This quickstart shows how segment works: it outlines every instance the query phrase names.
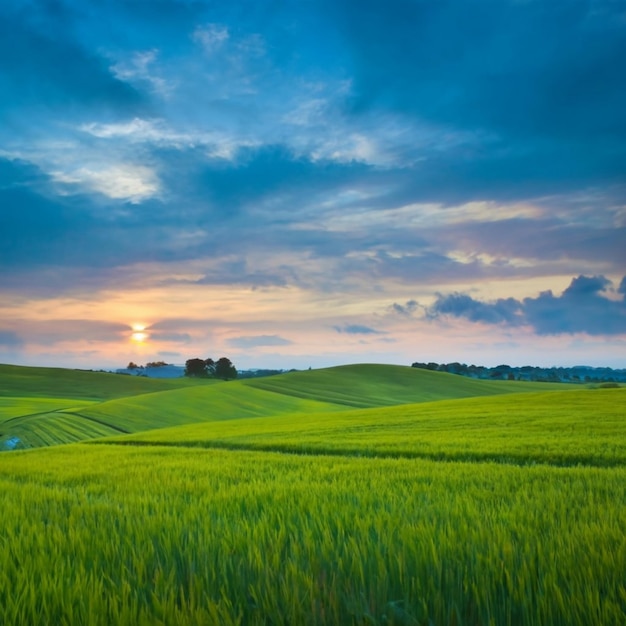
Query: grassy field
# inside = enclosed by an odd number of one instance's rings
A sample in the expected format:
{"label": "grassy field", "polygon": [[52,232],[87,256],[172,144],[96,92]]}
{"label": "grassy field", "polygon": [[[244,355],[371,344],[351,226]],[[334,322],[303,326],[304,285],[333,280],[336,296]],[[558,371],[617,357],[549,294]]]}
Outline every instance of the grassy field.
{"label": "grassy field", "polygon": [[121,443],[144,443],[315,454],[386,457],[428,458],[437,460],[492,461],[521,464],[540,463],[559,465],[579,465],[617,466],[626,465],[626,389],[582,389],[569,391],[504,395],[484,398],[472,398],[323,414],[308,420],[302,413],[257,420],[205,423],[188,426],[155,430],[117,439]]}
{"label": "grassy field", "polygon": [[[366,365],[291,374],[270,379],[169,388],[135,387],[95,375],[74,397],[70,392],[77,373],[53,370],[60,396],[44,396],[39,369],[29,385],[25,371],[13,392],[3,379],[4,397],[0,397],[0,431],[5,438],[18,432],[37,449],[0,453],[0,624],[215,626],[221,625],[488,626],[613,626],[626,621],[626,389],[592,389],[476,381],[434,372]],[[118,436],[68,445],[50,444],[114,434]]]}
{"label": "grassy field", "polygon": [[535,383],[512,381],[494,381],[478,380],[454,375],[408,367],[370,364],[360,364],[309,371],[294,372],[279,376],[248,380],[246,384],[261,389],[287,395],[324,401],[354,407],[363,408],[478,396],[485,396],[519,392],[561,390],[569,385],[549,383]]}
{"label": "grassy field", "polygon": [[307,416],[334,412],[354,407],[379,407],[444,399],[563,389],[567,385],[474,380],[448,374],[398,366],[357,365],[288,374],[265,379],[223,382],[213,380],[183,379],[155,379],[62,369],[0,366],[0,451],[8,445],[27,448],[68,443],[122,433],[135,433],[145,430],[203,422],[297,414],[306,422]]}

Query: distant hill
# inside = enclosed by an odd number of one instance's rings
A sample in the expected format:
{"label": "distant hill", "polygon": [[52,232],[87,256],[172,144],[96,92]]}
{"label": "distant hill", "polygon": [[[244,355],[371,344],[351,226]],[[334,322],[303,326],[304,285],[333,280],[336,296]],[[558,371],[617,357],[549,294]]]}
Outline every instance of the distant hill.
{"label": "distant hill", "polygon": [[[245,381],[247,385],[283,394],[316,399],[348,406],[362,408],[478,396],[485,396],[530,391],[547,391],[547,385],[512,381],[475,380],[453,376],[447,373],[427,371],[405,366],[369,364],[356,364],[308,371],[290,372],[283,375]],[[554,389],[563,389],[557,385]]]}
{"label": "distant hill", "polygon": [[144,377],[119,375],[115,373],[42,367],[31,367],[0,364],[0,397],[12,396],[104,400],[157,391],[206,384],[204,380],[183,378],[155,380]]}
{"label": "distant hill", "polygon": [[465,398],[565,388],[559,384],[477,380],[403,366],[362,364],[290,373],[269,377],[226,382],[213,379],[178,378],[155,378],[48,368],[0,366],[0,450],[44,446],[195,423],[293,415],[307,422],[324,414],[339,412],[349,408],[372,408]]}

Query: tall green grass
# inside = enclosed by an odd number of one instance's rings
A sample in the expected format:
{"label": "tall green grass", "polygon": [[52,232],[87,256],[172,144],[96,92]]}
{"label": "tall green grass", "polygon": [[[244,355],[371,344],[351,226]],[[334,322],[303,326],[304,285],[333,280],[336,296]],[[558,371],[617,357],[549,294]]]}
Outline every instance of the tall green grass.
{"label": "tall green grass", "polygon": [[178,625],[384,625],[613,626],[626,622],[626,517],[626,469],[519,467],[493,464],[438,463],[420,460],[298,456],[263,453],[79,445],[0,455],[0,624]]}

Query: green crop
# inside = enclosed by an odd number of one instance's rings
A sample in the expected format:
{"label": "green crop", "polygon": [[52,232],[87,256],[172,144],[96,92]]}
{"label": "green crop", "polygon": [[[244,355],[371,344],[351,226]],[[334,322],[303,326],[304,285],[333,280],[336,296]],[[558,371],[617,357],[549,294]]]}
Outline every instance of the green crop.
{"label": "green crop", "polygon": [[[137,387],[86,373],[80,393],[61,395],[78,380],[75,373],[42,383],[42,369],[0,397],[0,445],[11,452],[0,452],[0,624],[215,626],[347,625],[362,626],[612,626],[626,623],[626,389],[589,389],[475,381],[449,375],[380,366],[356,366],[300,373],[265,380],[190,385],[186,388]],[[122,433],[85,444],[46,446]],[[41,390],[57,385],[57,395],[43,396]],[[45,446],[31,450],[14,450],[22,446]]]}
{"label": "green crop", "polygon": [[307,416],[301,414],[255,420],[241,420],[225,423],[208,423],[153,431],[120,438],[119,442],[129,442],[306,453],[363,456],[389,456],[451,460],[491,460],[518,464],[543,463],[562,465],[626,465],[626,389],[579,390],[536,394],[514,394],[485,398],[474,398]]}
{"label": "green crop", "polygon": [[626,620],[624,577],[626,570],[626,469],[518,467],[485,463],[439,463],[419,460],[365,459],[183,449],[77,445],[0,456],[0,624],[203,624],[330,624],[615,625]]}

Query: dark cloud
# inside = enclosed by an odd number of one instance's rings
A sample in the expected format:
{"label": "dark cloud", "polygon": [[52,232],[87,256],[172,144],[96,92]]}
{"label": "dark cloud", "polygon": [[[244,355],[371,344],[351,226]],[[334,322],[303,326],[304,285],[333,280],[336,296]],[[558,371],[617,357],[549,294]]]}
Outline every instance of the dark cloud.
{"label": "dark cloud", "polygon": [[521,320],[521,303],[513,298],[502,299],[489,303],[480,302],[465,294],[457,293],[445,296],[440,296],[429,311],[429,316],[436,317],[443,315],[450,315],[456,317],[463,317],[471,321],[492,324],[504,323],[511,325],[518,325]]}
{"label": "dark cloud", "polygon": [[619,167],[626,143],[626,76],[621,69],[626,53],[626,28],[620,3],[607,0],[590,3],[585,0],[552,3],[487,0],[478,3],[457,1],[425,2],[368,0],[332,3],[353,60],[355,96],[352,111],[357,114],[388,109],[444,127],[451,133],[478,133],[452,152],[428,155],[425,170],[437,184],[448,181],[447,187],[440,187],[442,196],[462,190],[470,196],[506,190],[513,183],[518,194],[584,186],[602,181],[624,180]]}
{"label": "dark cloud", "polygon": [[13,0],[9,0],[0,6],[0,56],[2,63],[0,74],[0,92],[4,95],[0,104],[0,117],[3,112],[15,116],[24,115],[25,107],[45,108],[52,107],[89,107],[118,114],[138,113],[146,109],[144,100],[131,86],[115,78],[111,73],[105,60],[86,49],[77,39],[75,11],[64,2],[41,2],[34,6]]}
{"label": "dark cloud", "polygon": [[350,324],[342,326],[336,326],[332,327],[339,333],[342,333],[360,335],[384,334],[384,331],[377,330],[373,328],[367,326],[355,324]]}
{"label": "dark cloud", "polygon": [[[556,296],[550,291],[543,292],[536,298],[526,298],[521,301],[512,298],[499,299],[494,302],[481,302],[465,294],[440,295],[427,313],[432,319],[447,315],[464,318],[474,322],[511,326],[530,325],[540,335],[584,333],[591,335],[617,335],[626,333],[626,298],[618,299],[606,297],[612,289],[612,282],[604,276],[579,276],[573,280],[560,296]],[[617,292],[623,294],[624,278]]]}
{"label": "dark cloud", "polygon": [[603,276],[596,276],[588,277],[582,275],[573,279],[571,283],[563,292],[562,297],[585,300],[606,290],[613,283]]}
{"label": "dark cloud", "polygon": [[163,150],[158,153],[160,158],[167,163],[164,175],[172,189],[196,200],[196,209],[190,212],[189,218],[208,217],[215,223],[230,223],[246,209],[268,220],[279,223],[287,218],[285,211],[290,208],[292,221],[294,211],[300,211],[325,193],[338,193],[357,184],[362,188],[368,185],[362,178],[372,168],[360,163],[342,163],[327,161],[314,161],[307,157],[297,155],[285,145],[266,145],[261,147],[240,149],[232,162],[219,159],[207,160],[205,150],[193,149],[182,152]]}
{"label": "dark cloud", "polygon": [[233,338],[228,340],[229,345],[237,348],[248,349],[260,347],[281,346],[291,345],[293,342],[291,341],[276,335],[259,335],[257,336],[245,336]]}
{"label": "dark cloud", "polygon": [[484,0],[478,3],[452,1],[430,2],[360,0],[336,3],[354,53],[359,107],[382,101],[403,110],[416,111],[433,119],[472,128],[481,127],[501,129],[508,134],[590,134],[602,129],[605,133],[626,130],[625,121],[618,111],[624,109],[626,80],[619,70],[626,51],[621,3],[606,0],[590,3],[583,0],[555,3]]}
{"label": "dark cloud", "polygon": [[4,330],[0,330],[0,347],[7,349],[17,349],[21,348],[24,344],[23,339],[19,335],[12,331]]}

